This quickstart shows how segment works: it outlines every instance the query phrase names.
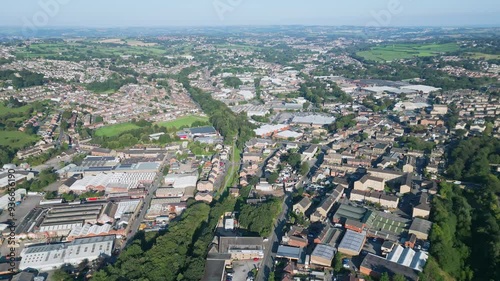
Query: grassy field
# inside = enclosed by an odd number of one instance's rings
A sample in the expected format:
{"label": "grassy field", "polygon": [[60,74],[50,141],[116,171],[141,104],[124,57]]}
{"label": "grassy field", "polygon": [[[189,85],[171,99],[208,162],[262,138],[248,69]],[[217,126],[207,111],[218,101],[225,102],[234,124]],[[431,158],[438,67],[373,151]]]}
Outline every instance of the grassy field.
{"label": "grassy field", "polygon": [[476,53],[467,53],[466,56],[473,59],[482,59],[489,60],[500,59],[500,55],[498,54],[494,54]]}
{"label": "grassy field", "polygon": [[21,149],[36,142],[39,138],[38,136],[34,135],[30,135],[20,131],[0,131],[0,145],[4,146],[8,146],[13,148],[16,149]]}
{"label": "grassy field", "polygon": [[179,128],[183,126],[191,126],[194,122],[199,121],[205,122],[208,121],[208,117],[196,116],[192,115],[194,116],[187,116],[179,118],[175,120],[162,122],[158,122],[157,125],[165,127],[170,128],[174,127]]}
{"label": "grassy field", "polygon": [[16,55],[21,58],[31,58],[38,57],[42,58],[49,57],[53,57],[72,58],[80,56],[103,57],[126,55],[142,55],[161,56],[167,54],[167,50],[160,46],[146,45],[145,43],[141,45],[137,42],[132,42],[133,46],[125,44],[118,44],[112,45],[104,43],[88,42],[59,42],[55,43],[45,43],[33,44],[28,47],[20,48]]}
{"label": "grassy field", "polygon": [[124,132],[140,128],[140,127],[132,123],[120,123],[122,124],[118,124],[102,127],[98,129],[97,130],[95,134],[98,136],[104,136],[109,137],[116,136]]}
{"label": "grassy field", "polygon": [[32,108],[30,105],[26,105],[21,107],[15,108],[10,108],[6,107],[3,103],[0,103],[0,118],[8,114],[15,113],[13,114],[26,113]]}
{"label": "grassy field", "polygon": [[453,43],[446,44],[427,44],[423,45],[417,44],[398,44],[382,46],[373,47],[371,50],[358,52],[357,55],[363,57],[368,60],[378,61],[383,62],[388,61],[392,61],[402,59],[406,59],[414,57],[425,57],[438,55],[438,54],[456,51],[459,49],[459,46]]}

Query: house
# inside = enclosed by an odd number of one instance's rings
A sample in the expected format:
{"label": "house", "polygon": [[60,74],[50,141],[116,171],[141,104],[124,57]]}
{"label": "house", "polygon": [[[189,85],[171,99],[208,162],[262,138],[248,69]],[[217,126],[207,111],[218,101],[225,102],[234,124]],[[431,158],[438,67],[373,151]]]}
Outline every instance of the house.
{"label": "house", "polygon": [[213,191],[214,187],[214,185],[212,181],[199,181],[197,184],[196,189],[201,192],[209,191]]}
{"label": "house", "polygon": [[213,201],[213,197],[210,193],[206,192],[198,192],[195,197],[195,200],[198,201],[203,201],[207,203],[211,203]]}
{"label": "house", "polygon": [[413,185],[412,174],[410,173],[406,173],[401,180],[402,181],[400,185],[400,191],[398,191],[402,194],[405,194],[411,192]]}
{"label": "house", "polygon": [[375,154],[381,155],[387,152],[389,145],[385,143],[379,143],[375,144],[372,150]]}
{"label": "house", "polygon": [[416,167],[416,161],[415,157],[411,156],[406,156],[404,160],[403,159],[402,171],[405,173],[412,173],[415,171]]}
{"label": "house", "polygon": [[432,226],[432,222],[428,221],[429,220],[422,219],[417,217],[416,219],[415,217],[409,229],[409,234],[415,234],[418,239],[426,240],[428,239],[428,235]]}
{"label": "house", "polygon": [[385,179],[374,176],[369,175],[365,175],[359,180],[354,183],[354,189],[357,190],[362,190],[364,191],[372,189],[371,190],[383,191],[385,187]]}
{"label": "house", "polygon": [[311,200],[307,197],[304,197],[304,198],[293,206],[293,212],[297,213],[298,214],[300,213],[305,214],[305,213],[309,208],[312,204]]}
{"label": "house", "polygon": [[428,197],[428,193],[421,193],[419,197],[419,203],[415,206],[413,207],[412,212],[412,217],[416,217],[427,218],[429,217],[431,208],[429,202]]}
{"label": "house", "polygon": [[307,161],[312,160],[318,151],[318,146],[314,145],[312,145],[308,148],[303,152],[302,151],[301,160],[303,161]]}
{"label": "house", "polygon": [[334,204],[337,200],[336,195],[332,194],[325,198],[321,204],[311,216],[310,220],[313,222],[322,221],[326,219],[328,213],[332,208]]}

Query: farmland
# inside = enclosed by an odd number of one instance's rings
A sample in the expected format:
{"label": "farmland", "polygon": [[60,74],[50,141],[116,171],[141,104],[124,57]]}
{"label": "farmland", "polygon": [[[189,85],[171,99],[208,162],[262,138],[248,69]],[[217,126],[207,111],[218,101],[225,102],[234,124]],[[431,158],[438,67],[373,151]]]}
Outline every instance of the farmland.
{"label": "farmland", "polygon": [[97,130],[95,134],[98,136],[102,136],[109,137],[116,136],[124,132],[140,128],[138,125],[131,123],[120,123],[122,124],[118,124],[102,127],[98,129]]}
{"label": "farmland", "polygon": [[161,126],[169,128],[174,128],[172,127],[178,128],[187,126],[191,126],[194,122],[198,121],[203,122],[208,122],[208,118],[207,117],[197,116],[192,115],[190,116],[180,117],[180,118],[170,121],[161,122],[157,123],[160,127]]}
{"label": "farmland", "polygon": [[459,49],[459,45],[452,43],[447,44],[427,44],[423,45],[417,44],[399,44],[380,46],[374,47],[370,49],[372,50],[358,52],[357,55],[362,57],[367,60],[370,60],[379,62],[392,61],[402,59],[408,59],[414,57],[426,57],[438,55],[438,54],[456,51]]}

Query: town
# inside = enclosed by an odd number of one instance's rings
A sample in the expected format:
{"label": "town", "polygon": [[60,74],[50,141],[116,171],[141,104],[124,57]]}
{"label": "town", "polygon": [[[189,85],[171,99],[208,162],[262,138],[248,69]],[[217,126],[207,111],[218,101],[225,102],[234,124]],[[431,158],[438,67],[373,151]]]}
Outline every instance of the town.
{"label": "town", "polygon": [[[310,30],[290,27],[283,30],[259,31],[243,36],[205,34],[110,37],[101,36],[24,39],[10,38],[0,41],[0,186],[2,190],[0,224],[2,238],[0,275],[17,280],[202,280],[206,281],[303,280],[348,281],[375,280],[495,280],[499,275],[498,251],[481,252],[482,247],[498,247],[500,234],[497,196],[500,192],[500,117],[498,28],[477,28],[478,33],[492,33],[492,37],[458,36],[460,30],[434,28],[432,35],[425,30],[396,30],[393,36],[360,37],[341,32],[357,29],[319,27]],[[8,191],[12,176],[15,180],[15,192]],[[480,256],[485,259],[481,265],[473,260]],[[15,211],[10,212],[10,202],[15,201]]]}

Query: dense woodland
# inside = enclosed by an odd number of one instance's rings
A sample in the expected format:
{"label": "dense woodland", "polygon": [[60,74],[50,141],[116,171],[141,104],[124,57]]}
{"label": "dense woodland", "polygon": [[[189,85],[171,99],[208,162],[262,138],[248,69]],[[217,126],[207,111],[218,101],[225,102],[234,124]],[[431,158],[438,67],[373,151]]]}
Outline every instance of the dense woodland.
{"label": "dense woodland", "polygon": [[463,140],[453,145],[448,157],[448,175],[456,179],[471,181],[464,190],[450,183],[441,183],[439,195],[434,198],[431,219],[434,223],[429,237],[431,244],[431,256],[422,274],[423,280],[449,280],[450,276],[459,281],[465,280],[492,281],[497,280],[500,275],[500,212],[498,195],[500,191],[500,181],[497,175],[493,174],[491,164],[497,164],[500,151],[500,141],[492,137],[484,136]]}
{"label": "dense woodland", "polygon": [[210,117],[210,121],[221,135],[223,136],[226,143],[232,143],[232,140],[236,139],[236,144],[238,148],[242,149],[245,143],[253,137],[255,136],[254,125],[248,121],[246,113],[235,114],[227,105],[220,101],[213,99],[210,94],[203,92],[200,88],[191,87],[186,76],[180,79],[186,89],[188,90],[193,100],[198,103],[204,112]]}

